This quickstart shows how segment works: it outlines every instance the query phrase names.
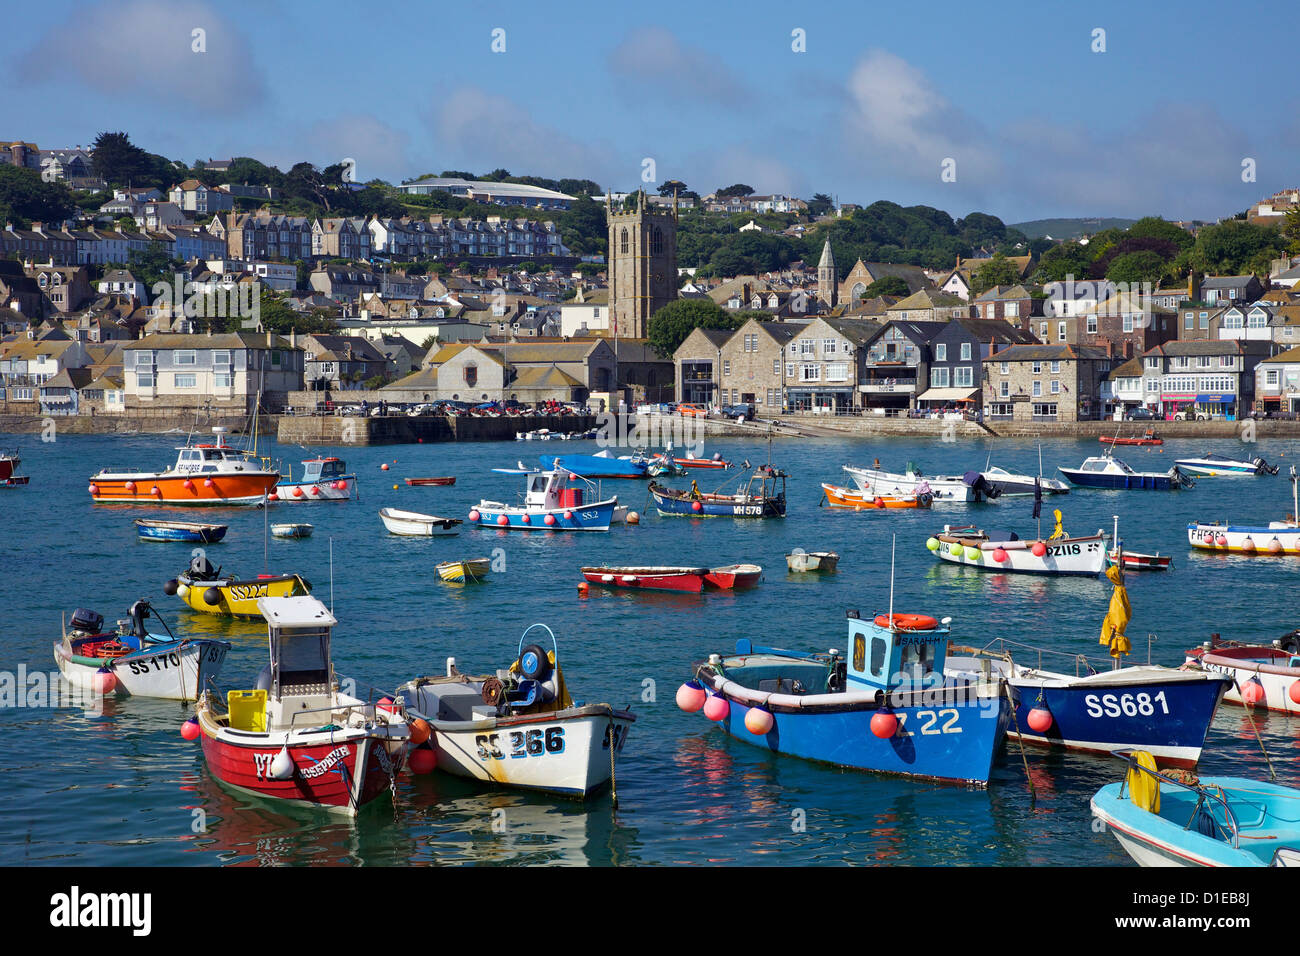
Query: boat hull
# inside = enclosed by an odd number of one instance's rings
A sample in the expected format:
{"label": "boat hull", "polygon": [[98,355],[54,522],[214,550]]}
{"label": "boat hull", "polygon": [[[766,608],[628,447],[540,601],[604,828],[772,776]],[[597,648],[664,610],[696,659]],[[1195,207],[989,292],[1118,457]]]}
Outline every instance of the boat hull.
{"label": "boat hull", "polygon": [[[193,580],[186,572],[177,577],[177,595],[193,610],[213,615],[252,618],[261,618],[262,614],[257,605],[258,599],[266,597],[288,597],[310,594],[310,588],[300,575],[292,575],[244,580],[223,579],[216,581]],[[209,591],[216,589],[216,603],[208,603]]]}
{"label": "boat hull", "polygon": [[223,540],[228,530],[227,525],[194,525],[186,527],[179,523],[165,522],[153,523],[137,518],[136,523],[138,537],[142,540],[155,541],[199,543],[216,543]]}
{"label": "boat hull", "polygon": [[556,470],[589,479],[642,479],[647,477],[647,464],[624,459],[594,455],[543,455],[538,457],[542,470]]}
{"label": "boat hull", "polygon": [[[634,719],[632,715],[600,704],[546,714],[467,721],[430,721],[437,753],[437,769],[453,775],[501,787],[550,793],[578,799],[589,797],[609,783],[613,764],[611,757],[611,727],[615,755],[621,753]],[[418,712],[420,699],[418,694],[410,705]]]}
{"label": "boat hull", "polygon": [[587,582],[606,587],[672,591],[692,593],[701,593],[704,587],[705,579],[710,572],[705,568],[679,567],[675,568],[599,567],[587,567],[580,570]]}
{"label": "boat hull", "polygon": [[783,494],[775,497],[733,496],[705,494],[692,500],[688,492],[681,492],[679,497],[662,488],[652,485],[649,490],[659,513],[665,515],[682,515],[700,517],[769,518],[786,516],[786,503]]}
{"label": "boat hull", "polygon": [[1171,475],[1155,473],[1115,474],[1094,473],[1061,467],[1059,469],[1072,483],[1084,487],[1118,490],[1179,490],[1183,484]]}
{"label": "boat hull", "polygon": [[441,563],[435,567],[442,581],[453,583],[477,582],[484,579],[490,571],[491,560],[486,558]]}
{"label": "boat hull", "polygon": [[821,487],[829,505],[833,507],[845,507],[860,510],[893,509],[917,509],[930,507],[933,498],[927,495],[877,495],[873,496],[863,492],[823,483]]}
{"label": "boat hull", "polygon": [[1288,554],[1300,554],[1300,527],[1235,526],[1213,524],[1191,523],[1187,527],[1189,545],[1202,550],[1252,555],[1277,556]]}
{"label": "boat hull", "polygon": [[[990,472],[981,474],[989,486],[997,490],[999,497],[1014,497],[1033,496],[1035,492],[1035,480],[1033,476],[1013,475]],[[1037,484],[1043,495],[1056,494],[1068,494],[1070,488],[1065,483],[1054,479],[1040,478]]]}
{"label": "boat hull", "polygon": [[289,503],[297,503],[332,500],[348,500],[355,496],[357,478],[353,473],[319,481],[282,481],[277,483],[273,489],[280,502]]}
{"label": "boat hull", "polygon": [[1218,462],[1207,459],[1182,459],[1175,462],[1176,466],[1182,471],[1197,477],[1218,477],[1253,476],[1260,473],[1259,466],[1251,462],[1229,461]]}
{"label": "boat hull", "polygon": [[961,479],[936,477],[931,478],[915,475],[903,475],[843,465],[844,470],[850,475],[861,492],[871,496],[915,496],[920,485],[928,485],[930,493],[936,503],[971,502],[978,500],[975,490]]}
{"label": "boat hull", "polygon": [[882,739],[872,734],[871,719],[879,710],[873,703],[820,712],[788,712],[774,707],[772,730],[761,737],[752,733],[744,725],[749,706],[725,693],[730,709],[720,724],[736,740],[773,752],[860,770],[977,786],[987,786],[993,761],[1004,739],[1011,709],[1005,697],[981,697],[949,689],[913,695],[890,693],[890,701],[923,698],[923,706],[896,705],[889,708],[902,724],[895,737]]}
{"label": "boat hull", "polygon": [[839,556],[833,552],[806,552],[796,551],[786,555],[788,571],[799,573],[834,572],[837,567]]}
{"label": "boat hull", "polygon": [[[1167,570],[1171,567],[1172,559],[1168,556],[1155,555],[1124,551],[1123,556],[1123,566],[1125,570],[1138,571],[1160,571]],[[1113,566],[1118,563],[1118,554],[1112,549],[1107,555],[1107,566]]]}
{"label": "boat hull", "polygon": [[714,459],[674,458],[671,460],[676,464],[684,468],[691,469],[714,470],[724,470],[731,467],[730,462]]}
{"label": "boat hull", "polygon": [[704,579],[706,586],[723,590],[740,590],[753,588],[760,582],[762,575],[762,567],[755,565],[738,565],[711,569],[705,574]]}
{"label": "boat hull", "polygon": [[115,658],[91,658],[75,654],[76,646],[71,641],[54,644],[54,655],[60,670],[67,681],[77,687],[95,690],[95,676],[101,667],[107,667],[116,677],[116,692],[122,695],[188,701],[198,700],[204,688],[218,677],[230,644],[224,641],[194,640],[167,644]]}
{"label": "boat hull", "polygon": [[1158,438],[1130,438],[1122,437],[1116,438],[1101,436],[1098,439],[1100,443],[1111,445],[1134,446],[1159,446],[1163,445],[1163,440]]}
{"label": "boat hull", "polygon": [[398,511],[391,509],[381,509],[379,515],[386,529],[392,534],[404,536],[427,537],[439,535],[453,535],[458,533],[456,529],[462,523],[460,519],[453,519],[432,515],[424,515],[419,513]]}
{"label": "boat hull", "polygon": [[[518,531],[608,531],[613,520],[618,498],[612,498],[605,501],[560,508],[522,508],[506,506],[502,503],[482,501],[473,509],[478,515],[477,522],[471,519],[470,523],[486,529]],[[553,518],[551,522],[546,521],[548,517]]]}
{"label": "boat hull", "polygon": [[[1061,576],[1098,576],[1105,567],[1108,537],[1103,535],[1043,541],[1046,550],[1042,558],[1033,554],[1032,547],[1036,541],[1016,541],[992,542],[975,539],[966,539],[942,534],[936,536],[940,546],[933,552],[946,562],[1001,573],[1011,572]],[[994,556],[998,548],[1005,552],[1006,560],[999,563]]]}
{"label": "boat hull", "polygon": [[238,473],[222,472],[209,475],[153,473],[101,475],[90,478],[92,500],[96,503],[156,504],[190,506],[217,506],[250,505],[262,503],[280,479],[277,472],[247,471]]}
{"label": "boat hull", "polygon": [[455,484],[456,477],[431,477],[429,478],[409,478],[405,479],[405,483],[409,486],[450,486]]}
{"label": "boat hull", "polygon": [[1189,655],[1206,670],[1232,680],[1224,696],[1225,702],[1239,706],[1247,706],[1242,696],[1241,690],[1249,681],[1257,681],[1263,690],[1263,700],[1251,706],[1257,710],[1261,709],[1295,715],[1300,713],[1300,704],[1292,699],[1291,690],[1300,679],[1300,666],[1288,666],[1290,655],[1272,652],[1272,648],[1260,647],[1257,657],[1236,657],[1197,648]]}

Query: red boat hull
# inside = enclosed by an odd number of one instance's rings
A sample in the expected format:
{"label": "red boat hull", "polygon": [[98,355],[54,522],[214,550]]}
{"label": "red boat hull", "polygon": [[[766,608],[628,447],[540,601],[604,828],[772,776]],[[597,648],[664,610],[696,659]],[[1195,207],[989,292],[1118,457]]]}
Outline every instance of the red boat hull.
{"label": "red boat hull", "polygon": [[707,569],[674,569],[670,571],[656,571],[652,569],[612,568],[583,568],[582,572],[586,581],[608,587],[617,587],[699,593],[703,590]]}
{"label": "red boat hull", "polygon": [[430,478],[408,478],[404,480],[408,486],[449,486],[455,484],[456,477],[432,477]]}
{"label": "red boat hull", "polygon": [[1098,441],[1104,444],[1111,444],[1131,446],[1156,446],[1163,445],[1163,440],[1158,438],[1109,438],[1102,436]]}
{"label": "red boat hull", "polygon": [[678,465],[690,469],[726,469],[730,467],[730,463],[726,461],[707,459],[673,458],[672,461]]}
{"label": "red boat hull", "polygon": [[5,481],[12,478],[17,468],[21,461],[16,457],[0,456],[0,481]]}
{"label": "red boat hull", "polygon": [[740,570],[735,570],[720,568],[711,570],[705,577],[706,584],[715,588],[737,590],[752,588],[759,582],[762,573],[761,568]]}
{"label": "red boat hull", "polygon": [[[330,743],[290,746],[290,751],[297,771],[287,780],[270,780],[269,769],[280,748],[280,744],[262,740],[239,745],[204,732],[202,742],[205,759],[212,774],[226,784],[264,797],[288,800],[307,805],[354,813],[390,788],[390,778],[385,766],[390,766],[395,775],[401,768],[401,756],[389,756],[383,742],[378,738],[364,737]],[[364,778],[357,784],[358,764]]]}

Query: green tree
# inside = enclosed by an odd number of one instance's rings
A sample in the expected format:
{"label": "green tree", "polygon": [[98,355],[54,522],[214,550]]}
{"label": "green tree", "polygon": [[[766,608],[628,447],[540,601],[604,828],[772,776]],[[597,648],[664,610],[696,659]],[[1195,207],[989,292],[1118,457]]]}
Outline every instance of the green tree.
{"label": "green tree", "polygon": [[1159,217],[1150,216],[1140,219],[1129,227],[1126,232],[1129,238],[1144,238],[1165,240],[1174,244],[1180,251],[1190,249],[1195,243],[1195,237],[1186,230]]}
{"label": "green tree", "polygon": [[[45,183],[35,170],[5,164],[0,166],[0,222],[18,219],[22,225],[32,220],[47,223],[56,223],[68,218],[76,211],[77,205],[72,193],[64,183]],[[102,195],[97,202],[103,203]]]}
{"label": "green tree", "polygon": [[165,246],[160,242],[153,242],[143,251],[131,251],[128,256],[127,267],[135,278],[151,289],[158,282],[173,283],[174,275],[184,265],[180,261],[169,257]]}
{"label": "green tree", "polygon": [[1017,284],[1020,280],[1020,272],[1017,266],[1003,254],[999,253],[974,271],[971,276],[971,295],[979,295],[996,286]]}
{"label": "green tree", "polygon": [[111,185],[142,185],[154,170],[154,166],[145,150],[131,143],[129,136],[126,132],[101,132],[97,137],[91,150],[92,164],[95,174],[107,181]]}
{"label": "green tree", "polygon": [[809,216],[818,217],[826,214],[833,208],[834,202],[830,195],[822,193],[816,193],[807,204]]}
{"label": "green tree", "polygon": [[1132,285],[1149,282],[1155,286],[1167,271],[1167,263],[1158,253],[1149,250],[1122,253],[1111,260],[1104,277],[1115,283],[1123,282]]}
{"label": "green tree", "polygon": [[893,296],[906,297],[912,293],[906,280],[899,276],[885,276],[868,285],[863,293],[862,298],[869,299],[881,296]]}
{"label": "green tree", "polygon": [[1200,229],[1193,250],[1193,263],[1200,269],[1210,274],[1227,275],[1242,274],[1254,268],[1257,272],[1262,264],[1267,273],[1267,262],[1272,258],[1282,257],[1287,243],[1278,227],[1257,225],[1243,220],[1234,219]]}
{"label": "green tree", "polygon": [[1300,255],[1300,207],[1290,209],[1287,213],[1280,232],[1287,243],[1286,249],[1289,255]]}
{"label": "green tree", "polygon": [[732,329],[737,327],[735,318],[709,299],[679,299],[661,308],[650,317],[647,332],[648,341],[661,357],[669,358],[694,329]]}
{"label": "green tree", "polygon": [[1039,260],[1035,278],[1037,282],[1041,283],[1064,281],[1072,276],[1076,281],[1082,281],[1088,278],[1092,260],[1085,246],[1073,241],[1068,241],[1055,246],[1043,253]]}
{"label": "green tree", "polygon": [[746,184],[738,183],[730,186],[724,187],[717,189],[715,194],[718,198],[739,197],[744,197],[754,194],[754,189]]}

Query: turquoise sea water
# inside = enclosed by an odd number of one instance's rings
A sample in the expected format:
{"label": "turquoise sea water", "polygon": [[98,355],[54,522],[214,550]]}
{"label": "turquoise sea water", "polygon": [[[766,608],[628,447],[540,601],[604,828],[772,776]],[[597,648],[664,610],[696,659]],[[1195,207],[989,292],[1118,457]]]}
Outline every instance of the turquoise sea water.
{"label": "turquoise sea water", "polygon": [[[845,609],[872,614],[888,609],[891,534],[897,533],[896,610],[953,617],[953,639],[971,645],[1002,637],[1071,653],[1102,654],[1096,638],[1111,593],[1104,581],[990,574],[943,564],[924,549],[925,538],[947,522],[1034,534],[1030,498],[912,512],[846,513],[818,507],[821,481],[850,484],[840,465],[918,461],[929,473],[982,469],[991,450],[994,465],[1035,473],[1039,446],[1032,441],[942,443],[895,441],[777,441],[772,462],[791,473],[786,520],[662,518],[647,508],[644,482],[603,483],[644,515],[641,524],[602,534],[526,534],[466,528],[455,538],[399,539],[385,533],[376,511],[388,505],[461,518],[480,497],[514,500],[522,479],[490,472],[540,454],[597,450],[588,442],[389,446],[340,452],[361,477],[361,501],[276,506],[270,519],[314,523],[313,539],[265,541],[260,509],[189,510],[178,516],[231,524],[226,541],[208,548],[212,562],[249,575],[269,570],[302,572],[328,604],[332,540],[335,669],[361,683],[391,688],[417,675],[441,672],[449,655],[467,672],[491,671],[511,661],[523,628],[542,621],[555,630],[568,683],[579,699],[631,705],[638,716],[617,770],[619,807],[605,794],[585,805],[478,787],[440,775],[400,778],[395,806],[381,799],[354,823],[260,802],[226,790],[208,774],[199,747],[177,733],[187,711],[174,701],[110,700],[99,718],[69,708],[0,708],[0,863],[123,865],[395,864],[420,863],[700,864],[1131,865],[1113,837],[1093,830],[1087,802],[1097,788],[1120,777],[1115,760],[1027,751],[1037,798],[1032,804],[1018,745],[1010,743],[986,792],[886,778],[771,755],[731,739],[700,716],[681,713],[672,699],[694,660],[733,649],[737,637],[810,651],[845,646]],[[169,436],[0,437],[0,446],[20,446],[29,487],[0,490],[0,619],[6,626],[0,671],[56,671],[51,651],[63,612],[85,605],[116,621],[137,598],[149,597],[175,631],[233,641],[220,682],[226,688],[249,685],[266,657],[264,627],[193,614],[161,587],[189,562],[190,545],[137,542],[132,518],[175,511],[91,505],[86,478],[102,467],[162,468],[175,460]],[[1129,548],[1174,554],[1174,570],[1129,577],[1134,655],[1170,665],[1215,630],[1227,637],[1269,640],[1295,627],[1293,590],[1300,582],[1300,560],[1192,554],[1184,530],[1188,520],[1269,521],[1293,510],[1286,467],[1300,450],[1293,442],[1170,441],[1163,450],[1125,449],[1118,453],[1138,469],[1165,470],[1175,457],[1216,451],[1283,464],[1281,477],[1202,480],[1188,493],[1074,491],[1044,500],[1045,534],[1056,506],[1073,534],[1110,529],[1116,513]],[[603,591],[578,597],[579,567],[589,564],[727,564],[741,561],[763,565],[765,581],[752,592],[697,596]],[[1211,729],[1200,773],[1266,778],[1267,769],[1244,709],[1224,706]],[[1273,714],[1256,720],[1282,784],[1300,785],[1298,721]],[[487,555],[500,548],[506,568],[478,587],[447,586],[438,581],[433,564],[454,557]],[[842,554],[836,575],[788,575],[783,556],[794,547]],[[1097,441],[1043,441],[1044,474],[1098,452]],[[706,452],[764,463],[767,445],[719,439]],[[402,477],[456,474],[452,488],[407,488]],[[272,453],[296,464],[307,450],[280,446]],[[706,491],[724,479],[707,473],[697,479]]]}

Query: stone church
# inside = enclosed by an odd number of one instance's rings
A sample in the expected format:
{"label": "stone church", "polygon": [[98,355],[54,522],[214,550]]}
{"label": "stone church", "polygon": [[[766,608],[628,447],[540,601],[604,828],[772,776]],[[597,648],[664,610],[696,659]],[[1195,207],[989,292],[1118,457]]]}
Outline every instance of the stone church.
{"label": "stone church", "polygon": [[626,202],[616,207],[607,200],[608,238],[608,277],[612,335],[616,338],[644,339],[647,334],[649,317],[660,308],[677,299],[677,209],[663,212],[653,211],[648,207],[644,191],[639,191]]}

